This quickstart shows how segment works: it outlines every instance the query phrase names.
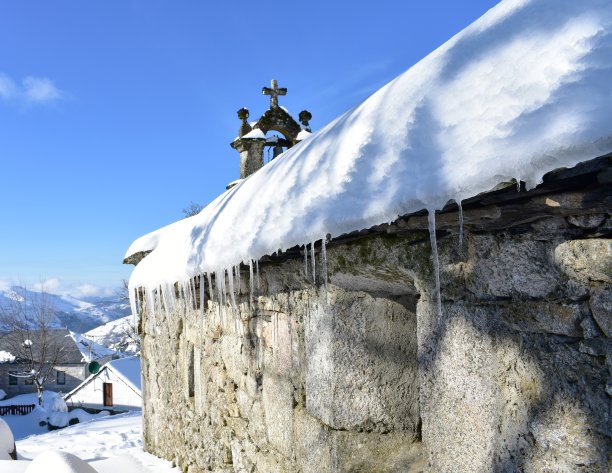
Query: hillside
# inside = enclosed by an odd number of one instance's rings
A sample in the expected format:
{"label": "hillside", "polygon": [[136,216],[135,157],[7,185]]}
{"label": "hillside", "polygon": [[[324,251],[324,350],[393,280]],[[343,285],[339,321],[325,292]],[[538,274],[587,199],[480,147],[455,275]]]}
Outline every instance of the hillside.
{"label": "hillside", "polygon": [[[108,322],[124,317],[130,314],[129,304],[121,301],[118,296],[106,298],[88,298],[84,300],[65,295],[45,294],[45,304],[51,307],[55,316],[53,326],[57,328],[64,327],[73,332],[83,333]],[[40,305],[41,293],[33,291],[18,286],[14,286],[9,289],[0,290],[0,311],[9,311],[17,305],[31,310]],[[3,324],[0,320],[0,330]]]}
{"label": "hillside", "polygon": [[136,355],[140,353],[140,341],[134,329],[134,318],[129,314],[128,316],[117,319],[95,328],[88,331],[84,336],[98,344],[115,351],[119,353],[124,353],[128,355]]}

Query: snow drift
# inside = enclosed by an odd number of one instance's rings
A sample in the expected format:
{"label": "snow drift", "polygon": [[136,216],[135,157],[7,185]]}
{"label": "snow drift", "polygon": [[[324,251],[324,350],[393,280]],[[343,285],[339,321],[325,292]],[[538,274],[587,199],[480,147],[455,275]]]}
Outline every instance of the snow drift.
{"label": "snow drift", "polygon": [[128,249],[126,257],[142,251],[152,251],[134,268],[129,287],[155,288],[253,260],[276,251],[384,223],[415,211],[440,209],[450,200],[458,201],[488,190],[503,180],[520,179],[532,188],[546,172],[612,152],[612,3],[608,0],[506,0],[379,91],[209,204],[201,213],[139,238]]}

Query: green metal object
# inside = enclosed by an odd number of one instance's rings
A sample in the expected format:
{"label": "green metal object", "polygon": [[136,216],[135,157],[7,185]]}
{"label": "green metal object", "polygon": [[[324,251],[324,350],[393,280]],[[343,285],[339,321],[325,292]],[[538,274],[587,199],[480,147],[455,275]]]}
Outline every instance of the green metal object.
{"label": "green metal object", "polygon": [[96,374],[99,372],[100,368],[100,364],[96,361],[91,361],[88,366],[88,370],[90,374]]}

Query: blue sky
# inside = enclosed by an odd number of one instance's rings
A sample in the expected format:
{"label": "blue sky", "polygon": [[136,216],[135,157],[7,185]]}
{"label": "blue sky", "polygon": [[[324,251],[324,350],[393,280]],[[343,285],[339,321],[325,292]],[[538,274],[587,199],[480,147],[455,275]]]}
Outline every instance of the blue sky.
{"label": "blue sky", "polygon": [[92,2],[57,0],[0,2],[0,288],[14,282],[35,286],[45,280],[48,291],[82,296],[112,292],[131,271],[121,263],[125,250],[135,238],[181,218],[183,209],[192,201],[205,204],[224,191],[225,185],[239,176],[238,155],[229,145],[240,126],[235,111],[246,105],[253,119],[261,115],[270,102],[260,91],[274,77],[289,93],[278,100],[295,116],[305,107],[314,115],[311,124],[315,130],[358,103],[461,30],[498,2],[491,0],[451,0],[307,1],[257,5],[246,1],[221,2],[153,0],[111,0]]}

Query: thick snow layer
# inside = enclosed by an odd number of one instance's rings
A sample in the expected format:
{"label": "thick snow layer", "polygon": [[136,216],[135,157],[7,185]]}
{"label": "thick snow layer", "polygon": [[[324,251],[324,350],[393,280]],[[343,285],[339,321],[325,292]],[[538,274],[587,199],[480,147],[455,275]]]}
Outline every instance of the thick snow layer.
{"label": "thick snow layer", "polygon": [[54,412],[48,417],[49,424],[55,427],[64,427],[68,426],[73,419],[77,419],[79,423],[82,422],[90,421],[90,420],[110,415],[109,411],[102,411],[96,414],[91,414],[87,412],[82,409],[75,409],[69,412]]}
{"label": "thick snow layer", "polygon": [[0,363],[12,363],[15,361],[16,357],[9,352],[2,350],[0,350]]}
{"label": "thick snow layer", "polygon": [[125,382],[129,384],[133,388],[139,392],[141,392],[141,364],[139,356],[135,356],[111,361],[106,365],[110,368],[117,374],[124,379]]}
{"label": "thick snow layer", "polygon": [[[16,442],[19,461],[0,461],[0,473],[24,473],[32,460],[50,450],[66,452],[75,455],[89,464],[99,473],[117,473],[121,472],[138,473],[179,473],[178,468],[172,468],[169,462],[160,459],[143,451],[142,446],[141,415],[137,413],[105,417],[40,435],[35,435]],[[62,470],[46,470],[54,473]]]}
{"label": "thick snow layer", "polygon": [[296,138],[298,139],[296,140],[302,141],[312,136],[312,133],[306,130],[301,130],[298,134]]}
{"label": "thick snow layer", "polygon": [[40,425],[41,421],[47,422],[50,415],[56,412],[67,412],[68,408],[62,396],[56,392],[45,390],[43,394],[44,408],[41,408],[37,405],[38,401],[35,393],[25,394],[16,396],[0,401],[0,406],[13,405],[34,405],[36,406],[33,412],[27,415],[8,415],[2,417],[10,427],[16,440],[21,439],[33,434],[42,433],[47,431],[47,425]]}
{"label": "thick snow layer", "polygon": [[243,136],[243,138],[252,139],[265,139],[266,137],[262,130],[257,128],[251,131]]}
{"label": "thick snow layer", "polygon": [[532,188],[546,172],[612,152],[612,2],[606,0],[505,0],[456,36],[360,104],[211,202],[201,213],[144,236],[132,243],[125,256],[152,250],[134,269],[129,286],[151,288],[237,265],[273,252],[321,239],[329,233],[332,237],[391,221],[401,215],[424,209],[440,209],[451,199],[458,201],[491,189],[500,182],[518,178]]}
{"label": "thick snow layer", "polygon": [[13,434],[9,425],[0,417],[0,460],[10,460],[11,458],[10,454],[15,450],[15,444]]}
{"label": "thick snow layer", "polygon": [[52,450],[48,450],[36,457],[25,470],[26,473],[47,473],[51,472],[72,473],[98,473],[95,469],[83,460],[70,453]]}

